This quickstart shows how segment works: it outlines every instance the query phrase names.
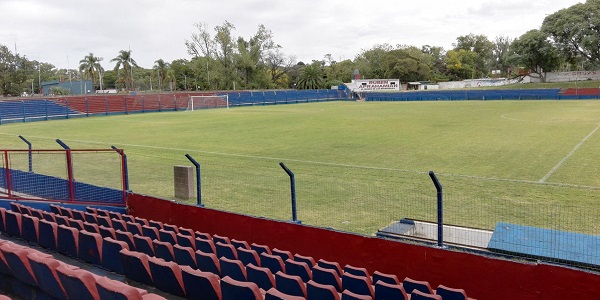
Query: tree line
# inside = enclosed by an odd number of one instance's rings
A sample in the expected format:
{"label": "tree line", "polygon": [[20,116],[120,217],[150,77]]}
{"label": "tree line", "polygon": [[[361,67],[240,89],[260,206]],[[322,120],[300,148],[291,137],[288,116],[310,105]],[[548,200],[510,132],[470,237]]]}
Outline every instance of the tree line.
{"label": "tree line", "polygon": [[437,46],[421,46],[379,44],[362,50],[352,59],[336,61],[331,53],[309,62],[298,62],[294,56],[285,54],[281,46],[276,43],[272,32],[263,25],[259,25],[255,33],[249,37],[235,36],[235,25],[227,21],[213,28],[205,23],[194,23],[194,31],[185,43],[190,59],[176,59],[170,63],[158,58],[151,69],[141,68],[133,58],[131,50],[121,50],[111,61],[115,68],[105,71],[100,64],[104,59],[90,53],[80,60],[78,69],[56,69],[51,63],[28,60],[26,56],[11,52],[7,46],[0,44],[0,94],[5,95],[18,95],[24,92],[37,93],[40,89],[40,82],[52,80],[91,80],[97,89],[142,90],[160,90],[164,91],[191,90],[272,89],[294,88],[299,89],[327,88],[351,81],[354,70],[359,70],[362,78],[394,78],[403,81],[430,81],[435,82],[487,77],[513,77],[528,74],[539,77],[543,82],[547,71],[596,70],[600,64],[600,0],[588,0],[546,16],[539,29],[530,30],[518,38],[499,36],[492,40],[481,34],[470,34],[457,37],[450,50]]}

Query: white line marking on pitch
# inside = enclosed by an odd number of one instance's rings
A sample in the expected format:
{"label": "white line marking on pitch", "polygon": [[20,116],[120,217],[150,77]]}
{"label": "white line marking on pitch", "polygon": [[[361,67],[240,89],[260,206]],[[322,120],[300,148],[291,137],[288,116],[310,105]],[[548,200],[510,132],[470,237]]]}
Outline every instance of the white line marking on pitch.
{"label": "white line marking on pitch", "polygon": [[569,153],[558,162],[558,164],[553,167],[543,178],[538,181],[541,183],[545,183],[547,179],[553,175],[576,151],[590,138],[600,129],[600,123],[596,128],[580,141]]}
{"label": "white line marking on pitch", "polygon": [[[255,159],[259,159],[296,162],[339,167],[346,167],[364,169],[401,172],[405,173],[424,174],[428,174],[428,172],[422,171],[397,169],[391,168],[343,164],[304,160],[268,157],[229,153],[177,148],[155,146],[135,144],[117,143],[111,143],[94,141],[61,139],[62,141],[105,145],[109,144],[116,145],[163,150],[201,153],[226,156],[251,158]],[[600,187],[569,184],[565,183],[550,183],[539,181],[518,179],[500,178],[465,175],[446,173],[435,173],[439,176],[463,178],[487,181],[505,182],[509,182],[529,184],[538,184],[552,186],[577,188],[595,190],[600,190]],[[29,136],[27,137],[50,140],[55,140],[52,138],[33,136]],[[0,133],[1,135],[18,136],[14,134]],[[600,124],[590,135],[591,136],[596,130],[600,129]]]}

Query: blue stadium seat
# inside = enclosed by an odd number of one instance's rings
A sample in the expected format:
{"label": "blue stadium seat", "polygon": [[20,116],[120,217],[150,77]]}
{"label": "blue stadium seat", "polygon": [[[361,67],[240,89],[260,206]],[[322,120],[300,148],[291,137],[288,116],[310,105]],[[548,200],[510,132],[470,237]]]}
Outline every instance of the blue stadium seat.
{"label": "blue stadium seat", "polygon": [[244,249],[249,250],[251,249],[249,244],[247,243],[249,242],[233,239],[230,240],[230,241],[233,246],[237,249],[240,248]]}
{"label": "blue stadium seat", "polygon": [[159,240],[165,242],[167,242],[173,245],[177,243],[176,233],[173,231],[162,229],[160,229],[159,232]]}
{"label": "blue stadium seat", "polygon": [[144,225],[142,227],[142,233],[141,235],[148,237],[152,240],[157,239],[159,239],[159,234],[158,229],[150,226]]}
{"label": "blue stadium seat", "polygon": [[340,295],[336,289],[336,288],[330,285],[322,284],[310,280],[307,284],[307,300],[340,300]]}
{"label": "blue stadium seat", "polygon": [[262,253],[272,254],[271,253],[271,251],[269,247],[265,245],[255,244],[257,243],[252,243],[250,246],[252,250],[255,250],[259,255]]}
{"label": "blue stadium seat", "polygon": [[163,223],[163,230],[170,231],[176,234],[179,232],[179,227],[176,225],[171,224]]}
{"label": "blue stadium seat", "polygon": [[71,212],[73,216],[73,219],[84,221],[86,221],[85,215],[83,211],[75,209],[74,208]]}
{"label": "blue stadium seat", "polygon": [[19,212],[15,212],[8,209],[5,213],[5,232],[10,236],[21,238],[22,232],[22,216]]}
{"label": "blue stadium seat", "polygon": [[74,269],[71,267],[61,263],[56,269],[59,280],[64,289],[68,299],[99,299],[98,292],[96,286],[96,279],[93,274],[82,269]]}
{"label": "blue stadium seat", "polygon": [[365,277],[369,279],[369,283],[371,281],[371,277],[366,268],[355,267],[347,264],[347,265],[344,266],[343,271],[345,273],[349,273],[354,275],[359,276]]}
{"label": "blue stadium seat", "polygon": [[63,225],[59,225],[57,229],[57,251],[62,254],[75,258],[78,258],[79,232],[77,229]]}
{"label": "blue stadium seat", "polygon": [[136,234],[133,237],[134,241],[135,249],[137,252],[141,252],[146,254],[150,256],[155,256],[154,247],[150,238],[146,236],[143,236]]}
{"label": "blue stadium seat", "polygon": [[213,241],[201,238],[196,238],[195,241],[195,249],[206,253],[211,253],[216,254],[216,248]]}
{"label": "blue stadium seat", "polygon": [[103,238],[109,237],[113,239],[116,239],[116,232],[113,228],[109,227],[102,226],[98,226],[99,233],[103,236]]}
{"label": "blue stadium seat", "polygon": [[304,300],[307,298],[303,297],[286,294],[274,288],[271,288],[266,292],[264,300]]}
{"label": "blue stadium seat", "polygon": [[139,252],[131,251],[126,249],[122,249],[119,253],[123,268],[123,274],[128,278],[134,281],[148,285],[152,285],[154,284],[149,265],[149,259],[148,255]]}
{"label": "blue stadium seat", "polygon": [[95,214],[88,212],[84,212],[84,217],[86,222],[97,224],[98,224],[97,218],[96,214]]}
{"label": "blue stadium seat", "polygon": [[343,273],[343,271],[339,263],[338,262],[328,261],[323,259],[319,259],[317,263],[318,266],[336,271],[337,275],[341,277]]}
{"label": "blue stadium seat", "polygon": [[216,255],[212,253],[207,253],[197,250],[195,253],[196,258],[196,262],[199,270],[216,274],[220,276],[221,273],[220,268],[219,261]]}
{"label": "blue stadium seat", "polygon": [[294,256],[293,260],[306,263],[309,267],[309,268],[313,269],[311,268],[316,265],[316,264],[315,260],[311,257],[309,256],[305,256],[297,254],[294,254]]}
{"label": "blue stadium seat", "polygon": [[188,236],[192,238],[192,240],[195,239],[195,231],[191,229],[187,228],[179,227],[177,233],[181,235]]}
{"label": "blue stadium seat", "polygon": [[261,267],[265,267],[271,270],[272,273],[274,274],[280,271],[284,272],[285,274],[285,265],[282,259],[278,256],[265,253],[261,253],[260,256],[261,263]]}
{"label": "blue stadium seat", "polygon": [[221,296],[220,279],[218,275],[213,273],[200,271],[187,266],[181,266],[183,282],[187,299],[196,300],[220,300]]}
{"label": "blue stadium seat", "polygon": [[403,287],[407,294],[412,294],[413,290],[417,290],[427,294],[432,294],[434,293],[430,285],[427,281],[422,281],[414,280],[410,278],[406,277],[403,281],[402,283]]}
{"label": "blue stadium seat", "polygon": [[195,245],[195,241],[194,237],[186,234],[182,234],[181,232],[176,234],[177,243],[176,244],[194,249]]}
{"label": "blue stadium seat", "polygon": [[37,280],[37,283],[40,289],[49,295],[60,300],[67,300],[67,296],[63,287],[59,280],[56,270],[57,267],[61,265],[60,261],[53,259],[49,259],[45,256],[42,256],[37,253],[32,252],[26,257],[29,259],[30,265],[34,275]]}
{"label": "blue stadium seat", "polygon": [[157,230],[162,229],[163,229],[163,223],[158,221],[150,220],[149,219],[149,224],[144,226],[148,226],[156,228]]}
{"label": "blue stadium seat", "polygon": [[49,221],[45,219],[38,221],[39,231],[39,244],[43,247],[52,250],[56,250],[57,244],[57,240],[58,224],[54,222]]}
{"label": "blue stadium seat", "polygon": [[22,215],[22,229],[21,236],[24,240],[35,244],[39,244],[39,219],[36,217],[28,215]]}
{"label": "blue stadium seat", "polygon": [[107,216],[96,215],[97,223],[100,226],[111,227],[111,228],[113,227],[111,219]]}
{"label": "blue stadium seat", "polygon": [[409,300],[408,296],[401,284],[391,284],[381,280],[375,284],[375,300],[397,299],[400,300]]}
{"label": "blue stadium seat", "polygon": [[171,261],[169,262],[175,261],[174,251],[173,250],[173,246],[171,243],[155,240],[152,241],[152,242],[154,250],[155,256],[162,259],[166,261]]}
{"label": "blue stadium seat", "polygon": [[102,247],[103,239],[101,235],[97,233],[93,233],[83,230],[79,231],[79,235],[78,240],[79,240],[78,251],[78,258],[95,265],[101,265],[102,261]]}
{"label": "blue stadium seat", "polygon": [[122,220],[122,214],[117,212],[112,211],[108,211],[108,215],[111,220],[113,219]]}
{"label": "blue stadium seat", "polygon": [[370,300],[374,299],[372,297],[367,295],[363,295],[357,294],[347,290],[344,290],[342,293],[341,299],[344,300]]}
{"label": "blue stadium seat", "polygon": [[342,277],[342,289],[350,291],[356,294],[369,296],[372,298],[375,296],[374,291],[369,278],[363,276],[359,276],[349,273],[344,273]]}
{"label": "blue stadium seat", "polygon": [[312,268],[312,280],[318,283],[326,285],[330,285],[334,287],[338,292],[342,292],[342,284],[341,279],[335,270],[321,267],[317,265]]}
{"label": "blue stadium seat", "polygon": [[237,250],[238,258],[244,265],[253,264],[256,266],[260,266],[260,258],[256,251],[242,248],[238,248]]}
{"label": "blue stadium seat", "polygon": [[7,265],[11,271],[11,275],[15,278],[24,283],[28,284],[32,286],[37,286],[37,281],[33,272],[31,268],[29,260],[27,256],[33,251],[28,248],[19,246],[15,244],[6,242],[0,245],[0,250],[5,260]]}
{"label": "blue stadium seat", "polygon": [[247,281],[247,276],[246,269],[242,262],[238,260],[229,259],[225,257],[219,258],[219,263],[221,272],[221,276],[223,277],[227,276],[235,280],[243,281]]}
{"label": "blue stadium seat", "polygon": [[231,243],[229,238],[224,236],[216,235],[218,234],[213,234],[213,238],[212,239],[215,243],[220,242],[224,244],[229,244]]}
{"label": "blue stadium seat", "polygon": [[383,273],[378,271],[374,271],[372,276],[372,280],[373,284],[375,284],[379,281],[381,281],[385,282],[389,284],[397,285],[401,285],[400,281],[396,275]]}
{"label": "blue stadium seat", "polygon": [[78,230],[84,230],[84,221],[78,220],[71,218],[70,218],[66,221],[68,221],[68,226],[71,227],[72,227]]}
{"label": "blue stadium seat", "polygon": [[197,268],[196,257],[195,253],[193,249],[194,248],[184,246],[177,244],[173,246],[174,257],[175,259],[174,261],[178,264],[182,266],[189,266],[193,268]]}
{"label": "blue stadium seat", "polygon": [[287,274],[292,275],[299,276],[302,280],[305,283],[312,279],[312,272],[307,263],[305,262],[299,262],[291,259],[287,259],[284,263],[285,263],[285,269]]}
{"label": "blue stadium seat", "polygon": [[159,258],[153,257],[149,257],[148,259],[151,275],[154,282],[154,286],[161,290],[174,295],[182,297],[185,297],[185,292],[181,268],[177,263],[170,261],[165,261]]}
{"label": "blue stadium seat", "polygon": [[251,282],[247,282],[237,281],[228,277],[225,277],[221,279],[220,283],[222,295],[222,300],[263,300],[264,298],[261,293],[257,285]]}
{"label": "blue stadium seat", "polygon": [[272,249],[271,250],[271,254],[274,255],[280,256],[282,259],[284,261],[288,259],[293,259],[293,256],[290,251],[277,249],[278,248],[274,248]]}
{"label": "blue stadium seat", "polygon": [[284,273],[280,271],[275,274],[276,288],[283,293],[295,296],[299,296],[305,298],[307,295],[306,288],[305,284],[299,276],[289,275]]}
{"label": "blue stadium seat", "polygon": [[413,300],[443,300],[441,296],[433,294],[426,293],[415,289],[415,290],[412,291],[410,299]]}
{"label": "blue stadium seat", "polygon": [[108,277],[101,277],[96,280],[96,286],[100,299],[129,299],[151,300],[167,299],[163,297],[155,294],[150,294],[145,290],[133,287],[125,283],[107,278]]}
{"label": "blue stadium seat", "polygon": [[[131,232],[125,231],[115,230],[115,239],[118,240],[125,242],[128,245],[129,249],[135,249],[135,246],[133,238],[133,234],[129,233]],[[104,226],[100,226],[101,229]]]}
{"label": "blue stadium seat", "polygon": [[102,244],[102,266],[109,270],[120,274],[124,274],[125,272],[120,253],[121,250],[125,249],[129,250],[128,245],[124,242],[113,239],[109,237],[104,237]]}
{"label": "blue stadium seat", "polygon": [[[143,234],[142,225],[138,223],[132,222],[126,222],[122,221],[125,223],[126,228],[125,230],[133,234],[134,235],[136,234],[141,235]],[[117,229],[116,226],[115,229]]]}
{"label": "blue stadium seat", "polygon": [[147,219],[139,217],[134,217],[134,222],[139,223],[141,225],[149,225],[149,223]]}
{"label": "blue stadium seat", "polygon": [[255,283],[260,288],[263,290],[268,290],[275,287],[275,278],[271,271],[267,268],[259,267],[253,264],[247,264],[246,267],[246,272],[248,281]]}
{"label": "blue stadium seat", "polygon": [[98,224],[94,223],[87,222],[83,222],[83,230],[95,233],[100,233],[100,229],[98,226]]}
{"label": "blue stadium seat", "polygon": [[111,217],[111,221],[113,229],[118,230],[125,231],[129,231],[133,233],[133,231],[128,230],[126,222],[120,219],[112,218]]}
{"label": "blue stadium seat", "polygon": [[6,232],[5,221],[6,209],[2,207],[0,207],[0,231],[2,232]]}
{"label": "blue stadium seat", "polygon": [[234,260],[238,260],[237,252],[233,245],[229,244],[225,244],[221,242],[216,242],[215,245],[216,249],[216,253],[219,258],[224,257]]}
{"label": "blue stadium seat", "polygon": [[443,300],[467,300],[469,299],[466,294],[466,292],[462,289],[460,289],[450,288],[443,285],[439,285],[436,289],[435,294],[441,296]]}

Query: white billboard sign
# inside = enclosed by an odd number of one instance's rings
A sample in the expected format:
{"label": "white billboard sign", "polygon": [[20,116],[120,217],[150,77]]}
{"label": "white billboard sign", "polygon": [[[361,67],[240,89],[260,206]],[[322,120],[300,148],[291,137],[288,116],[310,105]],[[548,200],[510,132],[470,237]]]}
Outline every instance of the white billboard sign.
{"label": "white billboard sign", "polygon": [[355,91],[379,91],[383,90],[400,91],[400,83],[399,79],[374,79],[370,80],[354,80]]}

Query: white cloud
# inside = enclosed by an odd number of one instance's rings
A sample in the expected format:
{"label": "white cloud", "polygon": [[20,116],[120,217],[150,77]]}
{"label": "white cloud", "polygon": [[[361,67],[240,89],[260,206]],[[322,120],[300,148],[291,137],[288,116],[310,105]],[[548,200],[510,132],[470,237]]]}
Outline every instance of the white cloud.
{"label": "white cloud", "polygon": [[111,59],[117,56],[119,50],[131,48],[133,57],[142,67],[149,68],[158,60],[190,59],[184,43],[195,30],[194,22],[205,22],[212,28],[227,20],[236,26],[235,35],[248,37],[255,33],[260,23],[273,32],[275,41],[282,46],[285,53],[306,62],[321,58],[329,52],[336,59],[352,59],[363,50],[382,43],[421,46],[425,44],[450,48],[458,37],[472,33],[485,35],[491,40],[500,35],[515,38],[529,30],[539,28],[546,15],[580,2],[575,0],[548,0],[541,2],[529,2],[517,0],[469,0],[458,2],[431,0],[410,3],[388,0],[355,2],[338,0],[322,1],[313,0],[301,1],[248,0],[236,1],[181,0],[169,1],[147,0],[103,1],[79,0],[0,0],[0,43],[11,48],[16,44],[19,53],[31,59],[52,63],[58,67],[76,67],[80,59],[91,52],[103,59],[104,68],[112,68]]}

